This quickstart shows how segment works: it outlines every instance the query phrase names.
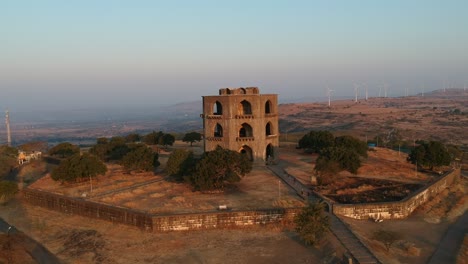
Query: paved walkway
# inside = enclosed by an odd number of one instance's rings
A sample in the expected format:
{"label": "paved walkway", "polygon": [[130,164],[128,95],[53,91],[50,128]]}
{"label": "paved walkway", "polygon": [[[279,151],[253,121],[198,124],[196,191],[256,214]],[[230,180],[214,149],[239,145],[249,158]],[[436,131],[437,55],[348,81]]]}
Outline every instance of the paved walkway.
{"label": "paved walkway", "polygon": [[445,235],[440,242],[438,247],[430,259],[429,264],[450,263],[456,263],[456,260],[459,249],[463,242],[464,238],[468,233],[468,212],[465,212],[455,223],[451,225]]}
{"label": "paved walkway", "polygon": [[[359,263],[363,264],[372,263],[381,263],[372,253],[352,232],[340,219],[331,212],[329,213],[330,221],[330,229],[345,247]],[[268,168],[287,184],[292,188],[302,197],[306,200],[313,202],[319,200],[308,187],[299,181],[292,175],[288,174],[282,167],[275,165],[269,165]]]}

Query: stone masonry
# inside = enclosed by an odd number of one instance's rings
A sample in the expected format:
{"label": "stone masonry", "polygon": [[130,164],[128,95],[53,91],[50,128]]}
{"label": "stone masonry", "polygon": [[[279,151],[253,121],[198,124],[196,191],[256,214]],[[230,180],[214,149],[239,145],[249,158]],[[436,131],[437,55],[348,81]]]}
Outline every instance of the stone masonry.
{"label": "stone masonry", "polygon": [[278,103],[277,94],[260,94],[258,87],[248,87],[231,89],[229,88],[220,89],[218,96],[203,96],[203,114],[202,114],[204,130],[204,151],[213,151],[218,145],[224,148],[240,152],[248,155],[249,159],[258,164],[277,159],[278,155],[277,151],[279,144],[278,109]]}

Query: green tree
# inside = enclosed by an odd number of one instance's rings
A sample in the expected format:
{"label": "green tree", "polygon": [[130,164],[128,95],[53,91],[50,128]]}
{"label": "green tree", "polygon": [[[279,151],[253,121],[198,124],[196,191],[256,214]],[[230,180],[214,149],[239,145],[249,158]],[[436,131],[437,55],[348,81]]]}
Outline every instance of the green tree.
{"label": "green tree", "polygon": [[56,181],[67,182],[74,182],[86,180],[90,178],[105,174],[107,172],[107,168],[105,164],[95,156],[88,153],[81,154],[77,153],[61,161],[61,163],[53,170],[51,174],[51,178]]}
{"label": "green tree", "polygon": [[0,204],[4,204],[5,203],[13,197],[15,196],[15,195],[18,191],[18,186],[16,182],[8,181],[0,181]]}
{"label": "green tree", "polygon": [[328,148],[333,146],[335,142],[335,139],[332,133],[328,131],[311,131],[300,139],[298,143],[299,147],[306,150],[307,151],[311,151],[315,153],[320,153],[322,149]]}
{"label": "green tree", "polygon": [[159,144],[165,147],[170,146],[172,146],[175,141],[175,137],[173,135],[169,134],[163,134],[159,139]]}
{"label": "green tree", "polygon": [[345,170],[350,172],[356,174],[358,169],[361,165],[361,161],[359,155],[356,151],[342,147],[332,147],[322,150],[320,155],[317,159],[315,169],[318,172],[328,172],[329,170],[328,166],[331,164],[337,164],[341,170]]}
{"label": "green tree", "polygon": [[354,151],[361,156],[367,158],[367,150],[368,148],[366,142],[360,140],[354,137],[347,135],[343,135],[345,136],[340,136],[335,138],[335,147],[343,148]]}
{"label": "green tree", "polygon": [[149,145],[157,145],[159,142],[159,138],[163,136],[165,134],[161,131],[157,132],[154,131],[144,136],[144,142]]}
{"label": "green tree", "polygon": [[97,156],[103,161],[107,161],[112,160],[119,161],[131,150],[127,145],[125,138],[119,136],[113,137],[109,140],[106,138],[97,138],[97,144],[90,148],[89,152]]}
{"label": "green tree", "polygon": [[16,148],[4,145],[0,146],[0,178],[5,176],[9,174],[13,168],[17,165],[18,150]]}
{"label": "green tree", "polygon": [[197,132],[192,132],[185,134],[182,140],[184,142],[189,142],[191,147],[194,142],[197,142],[201,141],[201,134]]}
{"label": "green tree", "polygon": [[157,168],[160,164],[158,160],[158,154],[153,152],[150,148],[145,145],[137,145],[132,147],[130,151],[121,159],[121,164],[127,172],[134,171],[153,171],[156,166]]}
{"label": "green tree", "polygon": [[420,145],[413,149],[408,157],[408,159],[411,163],[416,164],[423,167],[428,167],[432,170],[437,166],[446,166],[451,164],[452,158],[450,153],[445,145],[438,141],[432,141],[428,142],[420,142]]}
{"label": "green tree", "polygon": [[228,183],[234,183],[240,181],[242,176],[244,176],[251,171],[252,165],[247,156],[237,152],[219,147],[218,146],[215,150],[204,153],[201,159],[197,163],[194,171],[186,180],[191,183],[195,190],[204,191],[219,190],[223,190],[227,182]]}
{"label": "green tree", "polygon": [[387,230],[378,230],[374,232],[372,236],[373,239],[379,241],[384,244],[387,251],[389,251],[392,245],[397,241],[402,239],[402,238],[401,234],[398,233],[393,231]]}
{"label": "green tree", "polygon": [[51,156],[55,156],[61,158],[66,158],[76,154],[80,152],[80,151],[79,147],[68,142],[63,142],[65,143],[61,143],[51,148],[48,152],[49,155]]}
{"label": "green tree", "polygon": [[107,138],[102,137],[97,139],[97,143],[94,145],[89,149],[89,153],[90,153],[96,156],[103,161],[106,161],[108,152],[110,148],[109,142]]}
{"label": "green tree", "polygon": [[306,207],[304,207],[302,211],[296,216],[294,221],[296,225],[295,229],[298,234],[303,241],[307,244],[314,245],[320,241],[326,234],[329,231],[330,223],[328,215],[325,214],[325,203],[311,203]]}
{"label": "green tree", "polygon": [[177,181],[183,180],[183,177],[189,175],[193,168],[195,164],[194,156],[192,151],[188,151],[183,149],[175,149],[171,154],[168,159],[165,170],[170,175],[175,177]]}

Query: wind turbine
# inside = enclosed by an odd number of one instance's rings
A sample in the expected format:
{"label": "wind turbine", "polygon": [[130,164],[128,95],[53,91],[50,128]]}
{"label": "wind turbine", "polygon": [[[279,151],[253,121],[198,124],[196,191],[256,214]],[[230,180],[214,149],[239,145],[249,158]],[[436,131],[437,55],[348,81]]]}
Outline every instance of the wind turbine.
{"label": "wind turbine", "polygon": [[359,102],[358,101],[358,97],[359,85],[355,83],[354,84],[355,99],[355,103]]}
{"label": "wind turbine", "polygon": [[363,84],[365,87],[365,99],[367,102],[368,98],[368,87],[366,83],[363,83]]}
{"label": "wind turbine", "polygon": [[334,93],[334,90],[331,90],[327,84],[327,88],[328,104],[329,109],[331,106],[331,95],[333,91]]}
{"label": "wind turbine", "polygon": [[386,82],[384,85],[384,90],[385,96],[383,97],[387,98],[387,93],[388,85]]}

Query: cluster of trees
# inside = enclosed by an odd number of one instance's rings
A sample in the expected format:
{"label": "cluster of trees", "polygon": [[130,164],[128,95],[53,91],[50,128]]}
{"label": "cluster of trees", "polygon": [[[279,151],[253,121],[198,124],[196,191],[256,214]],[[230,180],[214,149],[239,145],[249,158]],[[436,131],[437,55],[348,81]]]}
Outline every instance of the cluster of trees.
{"label": "cluster of trees", "polygon": [[67,142],[65,142],[57,145],[48,150],[48,154],[51,156],[64,159],[74,155],[78,153],[80,153],[80,148],[77,146]]}
{"label": "cluster of trees", "polygon": [[16,148],[7,146],[6,145],[2,145],[1,147],[0,145],[0,178],[1,178],[9,174],[14,167],[16,166],[17,162],[18,151]]}
{"label": "cluster of trees", "polygon": [[151,171],[160,165],[158,158],[159,158],[158,154],[153,152],[149,147],[141,143],[134,143],[135,141],[139,141],[137,134],[131,134],[131,136],[123,137],[112,137],[111,139],[103,138],[97,138],[97,144],[90,148],[89,153],[96,155],[100,159],[105,162],[112,161],[116,161],[124,167],[128,172],[133,171]]}
{"label": "cluster of trees", "polygon": [[215,150],[204,153],[200,159],[195,159],[191,151],[181,150],[175,150],[170,156],[168,160],[166,169],[169,174],[179,180],[184,180],[190,184],[195,190],[204,191],[223,190],[227,184],[238,182],[244,176],[252,170],[252,163],[245,154],[230,150],[217,147]]}
{"label": "cluster of trees", "polygon": [[461,152],[457,148],[453,146],[449,146],[449,147],[438,141],[428,141],[430,142],[422,141],[418,141],[418,146],[413,149],[408,157],[408,161],[421,167],[428,167],[433,171],[434,167],[450,165],[451,161],[459,156]]}
{"label": "cluster of trees", "polygon": [[105,164],[95,156],[88,153],[77,153],[72,155],[61,161],[59,165],[53,170],[51,174],[51,178],[56,181],[67,182],[78,182],[90,179],[99,175],[105,174],[107,172],[107,168]]}
{"label": "cluster of trees", "polygon": [[144,136],[143,137],[144,142],[149,145],[161,145],[165,147],[170,146],[172,146],[175,141],[175,136],[171,134],[166,134],[161,131],[157,132],[154,131]]}
{"label": "cluster of trees", "polygon": [[352,173],[356,174],[358,169],[361,165],[361,158],[367,158],[367,143],[349,135],[335,137],[330,131],[311,131],[301,138],[298,143],[299,147],[308,152],[314,153],[318,153],[319,157],[317,158],[315,170],[319,173],[324,174],[331,174],[336,173],[342,170],[346,170]]}

